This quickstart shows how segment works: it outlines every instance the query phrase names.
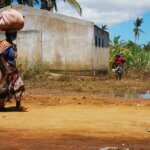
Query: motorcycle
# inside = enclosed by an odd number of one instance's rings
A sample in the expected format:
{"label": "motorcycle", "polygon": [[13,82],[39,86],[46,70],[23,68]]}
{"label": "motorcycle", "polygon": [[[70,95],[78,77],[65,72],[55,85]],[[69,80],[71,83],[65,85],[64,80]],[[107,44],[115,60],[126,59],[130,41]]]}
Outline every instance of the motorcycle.
{"label": "motorcycle", "polygon": [[17,68],[13,66],[11,70],[8,67],[1,54],[0,57],[0,70],[2,77],[0,81],[0,109],[2,110],[6,109],[5,108],[6,103],[10,101],[10,100],[14,98],[16,101],[16,108],[18,111],[21,107],[21,101],[23,94],[25,90],[24,84],[22,79]]}
{"label": "motorcycle", "polygon": [[116,80],[121,80],[123,73],[123,66],[124,65],[120,64],[116,66],[115,67],[113,70],[113,71],[115,74]]}

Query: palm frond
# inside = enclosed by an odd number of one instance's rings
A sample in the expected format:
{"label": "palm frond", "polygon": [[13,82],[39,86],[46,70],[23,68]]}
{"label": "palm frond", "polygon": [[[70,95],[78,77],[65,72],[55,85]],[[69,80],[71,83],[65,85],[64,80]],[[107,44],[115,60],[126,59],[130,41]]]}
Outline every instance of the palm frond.
{"label": "palm frond", "polygon": [[102,25],[101,29],[102,27],[102,30],[108,30],[107,25]]}
{"label": "palm frond", "polygon": [[31,6],[31,7],[35,4],[39,4],[39,0],[17,0],[18,4]]}
{"label": "palm frond", "polygon": [[143,18],[137,17],[137,18],[134,23],[134,27],[133,31],[135,36],[135,44],[136,42],[137,37],[139,40],[140,32],[144,33],[144,31],[138,28],[142,25],[143,21],[144,22]]}
{"label": "palm frond", "polygon": [[138,17],[134,23],[134,24],[136,27],[140,27],[143,22],[144,22],[143,18]]}
{"label": "palm frond", "polygon": [[81,17],[82,13],[82,9],[78,2],[75,0],[64,0],[62,1],[67,2],[74,8],[75,8],[80,15]]}
{"label": "palm frond", "polygon": [[139,32],[144,33],[144,31],[140,29],[139,28]]}
{"label": "palm frond", "polygon": [[14,1],[12,0],[0,0],[0,8],[1,8],[11,5],[11,3]]}

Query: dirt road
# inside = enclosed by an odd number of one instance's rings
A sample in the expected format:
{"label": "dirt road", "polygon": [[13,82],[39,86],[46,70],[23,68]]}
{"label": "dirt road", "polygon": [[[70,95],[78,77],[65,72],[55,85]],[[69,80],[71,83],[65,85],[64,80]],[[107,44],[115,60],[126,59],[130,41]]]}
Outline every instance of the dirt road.
{"label": "dirt road", "polygon": [[120,148],[127,148],[138,150],[142,149],[149,150],[150,148],[150,102],[148,101],[136,100],[138,99],[130,100],[117,98],[113,98],[105,97],[101,95],[95,95],[86,93],[63,93],[59,92],[47,93],[42,91],[37,94],[37,90],[26,94],[24,101],[24,106],[28,107],[28,112],[15,112],[13,108],[14,103],[7,105],[7,112],[0,112],[0,150],[100,150],[100,148],[110,146],[116,146]]}

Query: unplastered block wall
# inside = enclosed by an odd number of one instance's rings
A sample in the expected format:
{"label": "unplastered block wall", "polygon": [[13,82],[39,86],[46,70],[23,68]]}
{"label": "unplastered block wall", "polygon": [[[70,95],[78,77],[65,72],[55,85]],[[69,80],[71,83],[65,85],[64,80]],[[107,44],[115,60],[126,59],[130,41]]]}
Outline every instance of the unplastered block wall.
{"label": "unplastered block wall", "polygon": [[[38,31],[20,31],[18,32],[17,33],[17,38],[14,42],[14,44],[17,44],[17,49],[18,59],[23,61],[27,61],[26,60],[30,63],[32,63],[36,62],[41,61],[41,45],[40,40],[41,42],[40,36],[40,32]],[[5,32],[0,32],[0,41],[4,40],[5,38],[6,40],[5,33]]]}
{"label": "unplastered block wall", "polygon": [[18,57],[19,59],[24,61],[28,60],[29,63],[36,63],[40,61],[41,61],[41,38],[40,34],[41,35],[39,31],[31,30],[29,31],[22,31],[18,32],[18,35],[16,41],[18,52]]}
{"label": "unplastered block wall", "polygon": [[103,69],[104,70],[109,68],[109,55],[110,57],[109,52],[109,48],[105,48],[93,47],[94,52],[93,53],[93,70],[99,70]]}
{"label": "unplastered block wall", "polygon": [[15,6],[15,10],[16,9],[22,13],[25,17],[25,24],[24,31],[29,30],[38,30],[41,34],[41,55],[42,61],[47,62],[49,63],[52,69],[71,70],[87,70],[92,69],[92,57],[91,53],[92,53],[91,47],[93,38],[93,26],[94,24],[92,22],[84,21],[83,20],[65,16],[53,13],[46,11],[39,10],[24,6],[23,7],[19,5],[20,6]]}
{"label": "unplastered block wall", "polygon": [[[27,6],[18,5],[12,7],[22,13],[25,17],[25,25],[22,31],[19,32],[18,37],[16,41],[18,46],[19,58],[26,59],[30,62],[35,62],[39,61],[44,62],[48,62],[49,66],[53,69],[60,70],[86,70],[101,69],[102,66],[108,68],[108,57],[104,57],[103,53],[107,53],[104,55],[107,56],[108,51],[106,52],[100,49],[95,49],[94,40],[94,23],[87,21],[54,13],[48,12],[50,11],[41,10],[33,8]],[[1,11],[9,9],[11,7],[7,7],[2,9]]]}

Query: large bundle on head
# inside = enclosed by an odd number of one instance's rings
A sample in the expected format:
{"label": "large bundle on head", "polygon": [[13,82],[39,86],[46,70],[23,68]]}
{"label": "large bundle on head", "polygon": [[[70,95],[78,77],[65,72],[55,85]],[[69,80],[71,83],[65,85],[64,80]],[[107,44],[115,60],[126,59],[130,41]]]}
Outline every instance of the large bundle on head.
{"label": "large bundle on head", "polygon": [[22,15],[17,11],[12,9],[4,11],[0,14],[0,30],[3,31],[14,31],[21,30],[23,28],[24,24],[24,19]]}

